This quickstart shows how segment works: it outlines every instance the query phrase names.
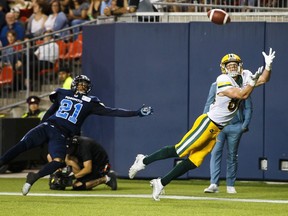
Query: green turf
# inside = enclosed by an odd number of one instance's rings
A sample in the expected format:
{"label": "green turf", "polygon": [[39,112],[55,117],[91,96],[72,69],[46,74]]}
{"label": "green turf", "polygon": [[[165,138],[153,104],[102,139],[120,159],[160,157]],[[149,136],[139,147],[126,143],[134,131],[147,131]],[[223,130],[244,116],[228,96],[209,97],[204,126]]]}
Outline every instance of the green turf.
{"label": "green turf", "polygon": [[[25,197],[19,194],[25,179],[0,179],[0,193],[7,192],[17,193],[13,195],[0,195],[1,215],[17,215],[34,216],[55,215],[59,216],[72,215],[70,216],[79,215],[124,215],[122,216],[133,215],[139,216],[146,215],[185,215],[202,216],[206,215],[235,216],[261,216],[265,215],[288,216],[288,203],[269,203],[261,202],[261,200],[283,200],[288,202],[288,184],[268,184],[264,182],[237,182],[237,194],[227,194],[225,190],[225,186],[220,187],[220,192],[215,194],[204,194],[202,190],[210,184],[205,180],[180,180],[174,181],[165,188],[166,196],[178,195],[179,196],[192,196],[196,200],[188,200],[170,199],[163,197],[160,202],[156,202],[151,199],[151,189],[149,186],[149,180],[136,180],[118,179],[119,190],[115,191],[111,191],[107,186],[101,185],[92,191],[76,192],[66,189],[66,191],[52,191],[48,189],[48,179],[41,179],[34,184],[29,194]],[[71,197],[41,196],[36,196],[36,193],[44,194],[70,194],[127,195],[131,194],[136,195],[146,195],[146,198],[102,197],[80,197],[75,195]],[[210,200],[205,198],[218,198],[220,199]]]}

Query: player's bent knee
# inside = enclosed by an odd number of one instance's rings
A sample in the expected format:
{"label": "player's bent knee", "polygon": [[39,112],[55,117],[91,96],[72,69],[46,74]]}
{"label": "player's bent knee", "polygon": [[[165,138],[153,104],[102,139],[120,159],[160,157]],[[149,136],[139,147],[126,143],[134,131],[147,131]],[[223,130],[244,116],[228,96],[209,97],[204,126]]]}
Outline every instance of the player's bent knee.
{"label": "player's bent knee", "polygon": [[[78,191],[82,190],[86,190],[86,184],[81,182],[77,182],[73,185],[73,190],[78,190]],[[80,183],[80,185],[78,184]]]}

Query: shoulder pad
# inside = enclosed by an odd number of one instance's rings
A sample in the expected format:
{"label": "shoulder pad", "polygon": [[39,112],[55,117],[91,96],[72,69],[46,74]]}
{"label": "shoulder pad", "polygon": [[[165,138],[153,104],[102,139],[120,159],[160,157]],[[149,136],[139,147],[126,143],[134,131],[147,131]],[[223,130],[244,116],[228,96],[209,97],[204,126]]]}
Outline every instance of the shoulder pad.
{"label": "shoulder pad", "polygon": [[57,89],[51,92],[49,96],[50,101],[53,103],[54,103],[57,96],[57,93],[61,91],[60,87],[59,89],[58,87]]}
{"label": "shoulder pad", "polygon": [[57,93],[58,92],[54,91],[50,93],[49,98],[52,103],[54,103]]}
{"label": "shoulder pad", "polygon": [[98,97],[94,96],[90,96],[91,100],[94,102],[100,102],[100,99]]}

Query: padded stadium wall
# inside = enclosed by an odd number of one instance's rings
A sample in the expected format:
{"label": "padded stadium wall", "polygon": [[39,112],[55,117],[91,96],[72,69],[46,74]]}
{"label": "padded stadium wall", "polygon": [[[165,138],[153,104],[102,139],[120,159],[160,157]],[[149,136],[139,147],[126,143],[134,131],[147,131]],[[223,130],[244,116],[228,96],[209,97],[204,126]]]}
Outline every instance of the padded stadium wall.
{"label": "padded stadium wall", "polygon": [[[284,109],[288,103],[284,88],[284,81],[288,75],[283,70],[287,51],[288,24],[241,22],[220,26],[205,22],[194,22],[192,23],[120,23],[90,26],[85,26],[83,30],[83,73],[92,78],[93,86],[92,94],[98,96],[106,106],[126,108],[134,110],[140,108],[144,104],[154,106],[154,115],[145,118],[135,117],[130,118],[94,116],[88,118],[83,128],[83,134],[92,137],[104,146],[108,152],[113,169],[117,172],[120,177],[128,177],[128,170],[138,153],[148,154],[164,146],[176,144],[191,127],[194,121],[203,111],[211,83],[215,81],[220,72],[219,62],[226,53],[236,53],[241,57],[244,63],[244,68],[255,72],[260,66],[265,64],[262,54],[262,50],[269,51],[269,46],[276,50],[276,57],[273,67],[273,72],[271,81],[263,87],[258,87],[253,94],[253,117],[248,132],[243,135],[239,149],[238,179],[277,180],[287,180],[287,171],[280,171],[279,166],[279,160],[288,160],[287,129],[287,118]],[[136,177],[143,178],[149,178],[161,176],[168,172],[177,161],[173,159],[168,159],[150,165]],[[209,178],[209,165],[210,155],[208,155],[201,167],[186,174],[180,178]],[[268,169],[264,171],[259,168],[260,158],[268,158]],[[221,177],[225,178],[226,168],[226,149],[223,156]]]}

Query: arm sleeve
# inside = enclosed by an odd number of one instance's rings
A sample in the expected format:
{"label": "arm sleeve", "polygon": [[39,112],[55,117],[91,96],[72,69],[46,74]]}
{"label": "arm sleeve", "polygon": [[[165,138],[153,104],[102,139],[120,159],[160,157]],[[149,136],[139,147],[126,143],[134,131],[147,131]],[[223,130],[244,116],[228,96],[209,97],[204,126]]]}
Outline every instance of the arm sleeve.
{"label": "arm sleeve", "polygon": [[53,28],[54,31],[58,31],[64,28],[68,23],[68,21],[66,15],[62,12],[60,12],[56,18],[54,26],[54,30]]}
{"label": "arm sleeve", "polygon": [[56,112],[58,108],[58,105],[53,103],[50,107],[46,112],[41,121],[41,122],[45,122],[48,118]]}
{"label": "arm sleeve", "polygon": [[15,30],[16,32],[16,38],[17,40],[21,40],[22,41],[24,39],[25,35],[25,28],[23,27],[19,24],[19,26],[18,24]]}
{"label": "arm sleeve", "polygon": [[212,83],[210,88],[206,103],[204,109],[203,113],[207,113],[209,111],[210,107],[210,105],[214,102],[215,98],[216,90],[216,82]]}
{"label": "arm sleeve", "polygon": [[93,111],[93,115],[94,114],[105,116],[122,117],[129,117],[138,116],[139,111],[135,111],[119,108],[114,108],[108,107],[98,102],[95,107]]}
{"label": "arm sleeve", "polygon": [[244,101],[244,111],[243,109],[244,121],[242,127],[244,128],[248,128],[249,125],[252,117],[253,107],[251,97],[249,97],[245,100]]}

